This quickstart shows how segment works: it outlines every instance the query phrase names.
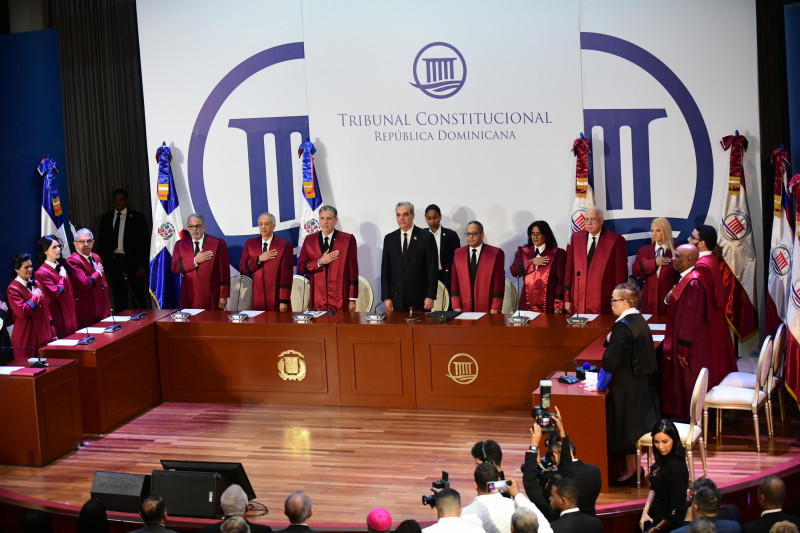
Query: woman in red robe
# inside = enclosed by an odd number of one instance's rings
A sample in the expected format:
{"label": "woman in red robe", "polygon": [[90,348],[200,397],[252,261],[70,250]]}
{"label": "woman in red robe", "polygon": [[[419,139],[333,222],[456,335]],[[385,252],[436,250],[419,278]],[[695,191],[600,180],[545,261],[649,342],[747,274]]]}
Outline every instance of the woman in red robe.
{"label": "woman in red robe", "polygon": [[36,279],[44,294],[47,308],[52,318],[56,334],[59,338],[63,338],[74,333],[77,328],[75,301],[72,285],[68,275],[70,267],[62,256],[62,242],[54,235],[46,235],[39,240],[37,246],[37,261],[40,265],[36,272]]}
{"label": "woman in red robe", "polygon": [[651,224],[651,244],[643,246],[638,250],[632,268],[633,275],[642,285],[642,291],[641,313],[663,315],[667,315],[667,306],[664,302],[665,295],[675,286],[675,273],[672,263],[675,248],[672,235],[671,225],[666,218],[660,217],[653,220]]}
{"label": "woman in red robe", "polygon": [[56,338],[51,325],[51,318],[46,306],[43,292],[36,282],[32,280],[33,270],[30,254],[16,254],[12,260],[12,270],[15,277],[7,289],[7,300],[14,319],[14,325],[11,338],[16,359],[25,359],[36,356],[38,348],[50,342]]}
{"label": "woman in red robe", "polygon": [[519,309],[547,313],[561,313],[563,309],[563,290],[566,260],[566,252],[558,246],[551,228],[546,221],[535,221],[527,228],[528,242],[526,246],[520,246],[510,267],[511,274],[516,277],[524,277],[519,305]]}

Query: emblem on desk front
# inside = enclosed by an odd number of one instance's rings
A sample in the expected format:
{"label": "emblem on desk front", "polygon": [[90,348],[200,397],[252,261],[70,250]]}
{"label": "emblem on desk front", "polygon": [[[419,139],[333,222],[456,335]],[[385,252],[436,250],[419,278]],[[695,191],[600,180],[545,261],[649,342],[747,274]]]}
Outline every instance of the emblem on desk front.
{"label": "emblem on desk front", "polygon": [[279,355],[278,366],[278,372],[281,379],[285,381],[302,381],[306,376],[306,363],[303,355],[299,352],[292,350],[286,350]]}
{"label": "emblem on desk front", "polygon": [[460,353],[453,356],[449,362],[446,376],[459,384],[464,385],[474,382],[478,378],[479,369],[477,361],[471,355],[464,353]]}

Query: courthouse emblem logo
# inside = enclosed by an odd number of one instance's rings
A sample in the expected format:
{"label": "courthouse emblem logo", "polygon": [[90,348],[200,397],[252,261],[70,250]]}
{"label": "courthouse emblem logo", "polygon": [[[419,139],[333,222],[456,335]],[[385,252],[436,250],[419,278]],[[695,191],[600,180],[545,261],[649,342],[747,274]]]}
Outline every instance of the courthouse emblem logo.
{"label": "courthouse emblem logo", "polygon": [[791,264],[792,260],[791,255],[787,248],[783,245],[779,245],[771,252],[771,268],[776,275],[783,277],[788,274],[791,269]]}
{"label": "courthouse emblem logo", "polygon": [[302,381],[306,376],[307,369],[303,354],[293,350],[286,350],[279,355],[278,366],[278,373],[280,378],[285,381]]}
{"label": "courthouse emblem logo", "polygon": [[174,237],[176,233],[175,228],[170,222],[165,222],[160,225],[157,231],[159,236],[164,240],[167,241]]}
{"label": "courthouse emblem logo", "polygon": [[456,94],[463,86],[466,79],[467,69],[465,60],[461,53],[450,44],[442,42],[434,42],[423,47],[417,54],[414,60],[413,67],[414,82],[409,83],[419,89],[425,94],[433,98],[442,99],[448,98]]}
{"label": "courthouse emblem logo", "polygon": [[791,299],[793,304],[795,308],[800,309],[800,281],[798,281],[792,284],[792,295]]}
{"label": "courthouse emblem logo", "polygon": [[749,233],[751,226],[749,217],[744,213],[740,211],[734,211],[723,220],[723,229],[722,233],[725,238],[730,241],[736,241],[742,239]]}
{"label": "courthouse emblem logo", "polygon": [[475,381],[478,377],[479,369],[476,359],[470,355],[465,353],[460,353],[453,356],[448,363],[448,373],[445,375],[457,383],[463,385],[469,384]]}
{"label": "courthouse emblem logo", "polygon": [[586,208],[584,206],[572,213],[571,221],[572,219],[572,232],[582,231],[586,229],[585,214]]}

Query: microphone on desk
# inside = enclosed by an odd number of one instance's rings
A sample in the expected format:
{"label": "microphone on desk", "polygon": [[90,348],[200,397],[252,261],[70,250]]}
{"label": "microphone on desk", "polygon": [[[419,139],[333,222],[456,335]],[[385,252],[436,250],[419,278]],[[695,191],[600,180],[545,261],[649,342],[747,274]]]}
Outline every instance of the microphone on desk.
{"label": "microphone on desk", "polygon": [[385,303],[381,299],[374,307],[372,313],[366,313],[366,319],[371,322],[375,322],[380,321],[385,319],[385,313],[377,313],[377,309],[380,305],[384,305],[384,312],[385,310]]}
{"label": "microphone on desk", "polygon": [[[586,378],[584,369],[577,365],[577,361],[573,360],[566,360],[564,370],[564,375],[559,377],[558,380],[560,383],[569,384],[574,384],[584,380]],[[576,376],[568,376],[568,363],[574,363],[576,370]]]}
{"label": "microphone on desk", "polygon": [[512,314],[508,318],[509,322],[513,325],[522,325],[530,321],[530,317],[521,315],[519,307],[521,301],[520,282],[522,276],[519,277],[517,277],[517,290],[518,298],[516,304],[516,308]]}
{"label": "microphone on desk", "polygon": [[[302,311],[293,315],[294,320],[300,322],[308,322],[314,317],[309,313]],[[301,302],[301,309],[305,304],[305,292],[307,281],[303,275],[304,281],[302,285]]]}
{"label": "microphone on desk", "polygon": [[[122,276],[127,286],[128,290],[132,297],[137,309],[141,310],[142,308],[135,295],[129,282],[127,274],[123,271]],[[140,312],[131,316],[129,320],[134,321],[142,320],[146,318],[146,312]]]}
{"label": "microphone on desk", "polygon": [[113,310],[110,316],[112,319],[113,325],[109,326],[106,327],[103,332],[106,333],[114,333],[120,330],[121,329],[121,325],[117,324],[115,318]]}
{"label": "microphone on desk", "polygon": [[95,338],[94,336],[90,335],[88,328],[88,324],[86,327],[85,325],[86,332],[86,336],[78,341],[76,345],[86,345],[94,343],[96,339]]}
{"label": "microphone on desk", "polygon": [[580,304],[580,282],[581,272],[577,270],[576,275],[576,296],[575,300],[576,310],[575,308],[576,314],[567,318],[568,324],[574,326],[585,326],[588,322],[588,318],[580,316],[579,308]]}

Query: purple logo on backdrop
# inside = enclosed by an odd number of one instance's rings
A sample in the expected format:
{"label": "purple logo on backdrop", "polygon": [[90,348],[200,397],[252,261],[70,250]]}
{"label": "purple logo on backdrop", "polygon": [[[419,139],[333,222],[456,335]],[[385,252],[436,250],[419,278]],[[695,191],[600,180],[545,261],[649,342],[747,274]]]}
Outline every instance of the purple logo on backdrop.
{"label": "purple logo on backdrop", "polygon": [[448,98],[456,94],[463,86],[466,78],[467,70],[466,63],[461,53],[450,44],[442,42],[435,42],[427,45],[418,52],[414,60],[413,67],[414,82],[409,83],[419,89],[425,94],[433,98],[441,99]]}
{"label": "purple logo on backdrop", "polygon": [[[696,184],[692,203],[686,218],[669,217],[672,228],[680,232],[676,240],[684,242],[696,224],[704,223],[710,204],[713,180],[713,163],[711,145],[706,125],[698,106],[684,84],[663,62],[642,48],[622,39],[603,34],[583,32],[581,36],[581,48],[613,55],[625,60],[642,69],[661,85],[675,102],[688,127],[694,149],[696,172]],[[593,127],[600,127],[603,131],[603,145],[595,147],[595,151],[603,149],[605,166],[606,210],[622,209],[622,190],[620,140],[620,129],[624,126],[630,127],[631,133],[633,176],[633,209],[651,210],[650,154],[649,123],[667,117],[666,109],[651,109],[584,109],[584,131],[591,132]],[[606,219],[607,226],[623,235],[648,232],[655,215],[646,217]],[[649,238],[628,240],[628,254],[633,255],[640,246],[649,242]]]}
{"label": "purple logo on backdrop", "polygon": [[[297,147],[291,147],[290,136],[298,132],[304,140],[309,136],[308,116],[285,116],[280,117],[240,117],[228,119],[228,127],[238,129],[244,132],[246,139],[249,169],[250,192],[241,196],[249,198],[253,226],[257,226],[258,215],[268,210],[267,180],[277,182],[277,211],[272,211],[280,222],[295,220],[295,202],[292,169],[292,161]],[[222,105],[239,86],[255,74],[269,67],[288,61],[304,59],[304,43],[291,43],[264,50],[243,61],[222,78],[203,104],[194,126],[188,153],[188,181],[195,210],[205,216],[208,233],[213,235],[224,236],[229,248],[231,264],[237,267],[244,242],[256,234],[242,235],[225,235],[209,203],[204,178],[204,160],[209,131]],[[276,176],[268,176],[266,168],[265,137],[268,133],[274,136]],[[299,226],[285,230],[275,231],[276,234],[297,246]]]}

